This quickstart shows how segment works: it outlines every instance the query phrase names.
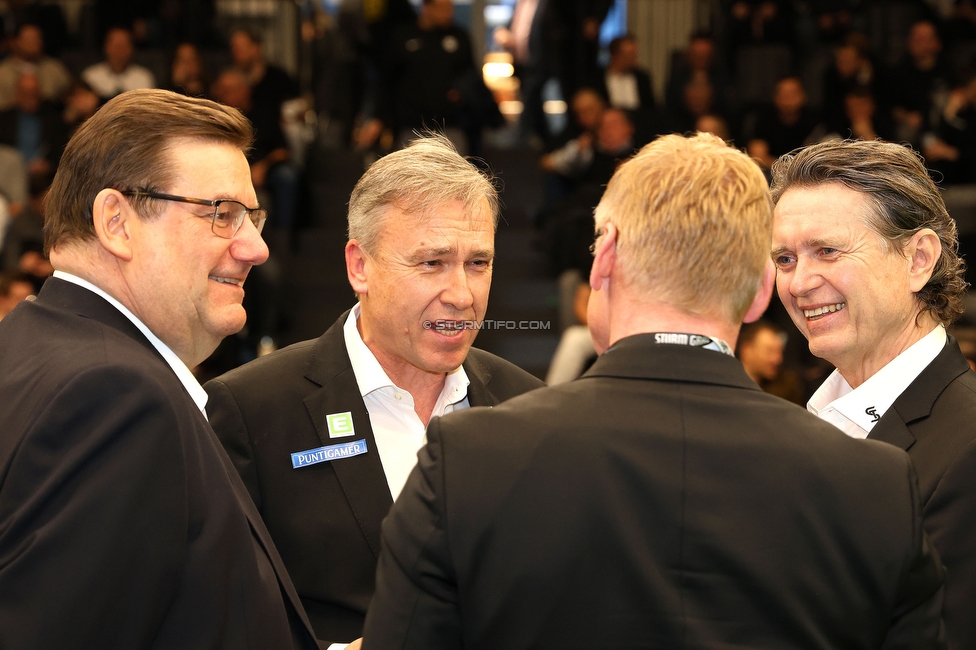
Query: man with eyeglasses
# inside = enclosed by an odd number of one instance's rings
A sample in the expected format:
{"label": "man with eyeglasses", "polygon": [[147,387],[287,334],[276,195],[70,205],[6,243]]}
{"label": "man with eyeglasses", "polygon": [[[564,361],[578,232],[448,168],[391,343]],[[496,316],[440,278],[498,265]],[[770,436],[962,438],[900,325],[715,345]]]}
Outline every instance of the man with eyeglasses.
{"label": "man with eyeglasses", "polygon": [[279,548],[323,648],[342,647],[359,637],[374,585],[381,521],[399,494],[423,444],[427,422],[441,414],[479,406],[492,406],[540,386],[542,382],[508,362],[472,346],[486,311],[492,272],[498,200],[493,183],[442,137],[424,137],[374,163],[354,187],[349,204],[349,238],[345,250],[347,275],[359,302],[317,339],[301,342],[258,359],[207,383],[209,414],[213,427],[233,460]]}
{"label": "man with eyeglasses", "polygon": [[106,104],[78,130],[67,147],[47,200],[45,244],[55,271],[33,302],[20,305],[0,325],[0,648],[316,648],[316,644],[303,609],[269,534],[202,411],[208,397],[190,371],[213,352],[220,340],[244,326],[243,285],[251,266],[265,262],[269,251],[260,236],[266,213],[258,207],[244,153],[254,135],[247,121],[234,109],[160,90],[126,92]]}

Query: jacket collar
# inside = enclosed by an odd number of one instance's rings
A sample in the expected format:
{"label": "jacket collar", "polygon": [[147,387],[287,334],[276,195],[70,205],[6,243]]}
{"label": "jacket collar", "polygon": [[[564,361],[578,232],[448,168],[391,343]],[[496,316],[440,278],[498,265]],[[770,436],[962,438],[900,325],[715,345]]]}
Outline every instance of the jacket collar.
{"label": "jacket collar", "polygon": [[874,427],[867,438],[888,442],[906,451],[916,440],[907,426],[913,422],[929,416],[936,400],[949,384],[970,369],[968,363],[959,349],[957,341],[950,335],[945,346],[936,358],[932,361],[894,402],[891,407]]}
{"label": "jacket collar", "polygon": [[599,357],[583,377],[610,377],[659,380],[731,386],[753,390],[761,390],[748,376],[737,359],[721,352],[682,345],[656,343],[652,334],[638,334],[621,339]]}

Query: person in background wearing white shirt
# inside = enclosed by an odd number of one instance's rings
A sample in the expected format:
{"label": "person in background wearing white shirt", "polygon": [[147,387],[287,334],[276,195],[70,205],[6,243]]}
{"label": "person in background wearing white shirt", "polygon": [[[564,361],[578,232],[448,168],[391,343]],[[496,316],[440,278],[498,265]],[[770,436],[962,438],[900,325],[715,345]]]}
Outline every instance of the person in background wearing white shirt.
{"label": "person in background wearing white shirt", "polygon": [[361,635],[367,607],[373,594],[381,522],[400,493],[424,440],[430,418],[472,406],[490,406],[543,385],[541,381],[502,359],[471,347],[486,311],[492,273],[498,200],[493,182],[459,154],[445,137],[424,137],[374,163],[354,187],[349,204],[349,239],[345,248],[346,274],[359,302],[317,339],[301,342],[261,358],[206,383],[210,421],[235,464],[263,516],[294,580],[322,647],[343,646]]}
{"label": "person in background wearing white shirt", "polygon": [[944,330],[962,314],[962,297],[966,289],[954,222],[919,156],[905,146],[877,141],[834,141],[818,144],[780,158],[772,168],[775,211],[772,257],[778,269],[777,284],[780,298],[814,353],[837,368],[808,402],[808,410],[854,437],[882,440],[906,450],[914,462],[920,484],[926,528],[946,568],[945,621],[950,649],[976,648],[976,493],[976,378],[954,339]]}
{"label": "person in background wearing white shirt", "polygon": [[104,44],[105,61],[86,67],[82,72],[81,77],[103,101],[129,90],[153,88],[157,86],[155,77],[148,69],[132,62],[134,51],[131,32],[123,27],[112,27],[106,34]]}

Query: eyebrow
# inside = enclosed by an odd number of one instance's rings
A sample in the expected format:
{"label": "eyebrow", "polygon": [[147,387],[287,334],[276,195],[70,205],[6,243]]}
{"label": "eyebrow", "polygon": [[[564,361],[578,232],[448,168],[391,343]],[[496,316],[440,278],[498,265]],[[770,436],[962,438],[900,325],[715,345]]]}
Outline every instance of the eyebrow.
{"label": "eyebrow", "polygon": [[[840,241],[821,238],[815,238],[802,242],[802,246],[808,248],[838,248],[841,246]],[[790,248],[783,246],[777,246],[772,249],[770,254],[772,259],[783,253],[790,252]]]}
{"label": "eyebrow", "polygon": [[[431,248],[423,248],[416,251],[407,258],[411,263],[418,263],[426,260],[448,256],[457,255],[458,251],[457,246],[447,246],[449,247]],[[472,252],[471,258],[481,258],[494,259],[494,249],[480,249]]]}

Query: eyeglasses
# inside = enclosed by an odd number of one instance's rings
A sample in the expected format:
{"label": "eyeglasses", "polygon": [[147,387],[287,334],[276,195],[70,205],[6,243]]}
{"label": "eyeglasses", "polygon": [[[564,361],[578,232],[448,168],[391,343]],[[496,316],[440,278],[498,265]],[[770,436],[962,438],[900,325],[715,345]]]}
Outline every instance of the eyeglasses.
{"label": "eyeglasses", "polygon": [[214,207],[214,212],[200,218],[212,218],[212,232],[221,238],[232,239],[240,229],[246,216],[250,220],[260,235],[267,218],[267,211],[260,208],[249,208],[236,200],[209,200],[178,196],[142,190],[121,191],[124,196],[140,197]]}

